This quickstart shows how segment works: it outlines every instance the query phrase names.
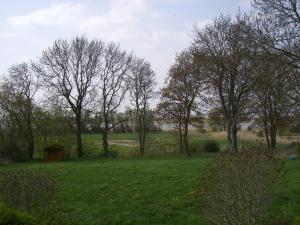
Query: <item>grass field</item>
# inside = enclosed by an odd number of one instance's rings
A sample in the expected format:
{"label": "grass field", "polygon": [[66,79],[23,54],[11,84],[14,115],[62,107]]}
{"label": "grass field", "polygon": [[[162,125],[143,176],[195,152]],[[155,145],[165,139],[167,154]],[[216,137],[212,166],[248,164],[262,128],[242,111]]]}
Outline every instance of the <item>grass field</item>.
{"label": "grass field", "polygon": [[[193,194],[201,184],[201,177],[205,172],[205,168],[211,157],[181,157],[116,158],[112,159],[86,160],[51,163],[21,163],[0,167],[4,170],[27,168],[32,168],[51,173],[58,181],[60,188],[57,197],[56,204],[66,217],[70,218],[73,224],[85,224],[114,225],[120,224],[137,225],[159,224],[180,225],[207,225],[205,218],[201,215],[199,205]],[[291,217],[300,214],[300,160],[286,161],[287,174],[275,190],[276,194],[276,199],[269,213],[272,217]]]}
{"label": "grass field", "polygon": [[[95,225],[158,225],[162,224],[175,225],[208,225],[206,219],[201,213],[201,208],[194,194],[201,185],[201,178],[204,174],[208,164],[213,155],[205,154],[198,154],[191,157],[175,154],[168,155],[167,151],[163,152],[163,156],[156,153],[171,146],[173,153],[177,151],[178,146],[175,134],[165,132],[149,134],[147,143],[149,154],[145,158],[137,157],[137,149],[136,134],[110,134],[109,138],[112,149],[116,149],[121,157],[105,159],[99,156],[93,159],[74,160],[52,163],[37,162],[25,163],[18,163],[0,166],[0,170],[14,170],[28,168],[35,169],[52,174],[59,184],[59,190],[54,205],[66,219],[70,220],[70,224]],[[272,206],[267,213],[270,218],[288,218],[300,215],[300,160],[285,160],[287,172],[285,176],[275,188],[276,197]],[[215,139],[224,149],[226,146],[226,140],[223,134],[201,134],[191,131],[190,141],[191,146],[197,148],[209,139]],[[99,155],[101,151],[100,135],[89,134],[83,137],[85,142],[91,144],[91,149]],[[240,136],[240,145],[261,147],[257,141],[248,137]],[[280,147],[286,147],[288,143],[282,142]]]}

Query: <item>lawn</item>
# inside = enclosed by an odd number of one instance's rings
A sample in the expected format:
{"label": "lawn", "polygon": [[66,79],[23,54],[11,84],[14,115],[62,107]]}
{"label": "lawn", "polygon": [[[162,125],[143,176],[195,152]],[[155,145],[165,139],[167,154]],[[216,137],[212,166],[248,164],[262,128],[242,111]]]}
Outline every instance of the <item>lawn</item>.
{"label": "lawn", "polygon": [[[201,215],[199,206],[193,194],[201,183],[201,177],[204,173],[210,157],[206,156],[182,157],[167,157],[121,158],[90,160],[85,160],[51,163],[21,163],[0,167],[2,169],[9,169],[32,168],[51,173],[57,180],[60,186],[56,204],[65,215],[77,224],[90,225],[94,224],[107,225],[127,224],[132,225],[164,224],[175,225],[207,225],[205,218]],[[300,215],[300,160],[286,161],[287,174],[275,191],[276,197],[275,202],[269,212],[272,216],[285,217]]]}
{"label": "lawn", "polygon": [[[206,225],[207,221],[201,213],[201,208],[194,195],[201,184],[201,178],[205,173],[206,167],[213,155],[204,154],[201,150],[201,146],[210,139],[217,141],[223,150],[227,148],[226,136],[222,133],[216,134],[207,133],[203,134],[193,131],[189,135],[191,149],[195,154],[191,157],[178,154],[178,141],[175,134],[171,132],[163,132],[151,133],[147,135],[146,157],[138,157],[137,133],[126,134],[122,133],[115,133],[109,134],[110,149],[118,153],[119,157],[105,159],[101,157],[101,136],[97,134],[87,134],[83,136],[84,147],[90,159],[80,160],[74,160],[52,163],[46,163],[39,161],[28,163],[19,163],[8,165],[0,165],[0,170],[12,170],[28,168],[32,168],[52,174],[59,184],[58,194],[54,205],[71,224],[94,225],[122,225],[157,225],[161,224],[178,225]],[[289,218],[300,214],[300,160],[291,161],[286,160],[287,173],[280,183],[275,188],[276,197],[272,206],[267,214],[272,218],[279,217]],[[255,135],[243,134],[239,135],[239,145],[246,147],[262,148]],[[68,146],[74,146],[73,136],[66,136],[62,140],[69,140]],[[283,138],[278,151],[282,151],[288,144]],[[41,151],[36,154],[36,159],[40,159],[42,156]]]}
{"label": "lawn", "polygon": [[197,203],[193,198],[193,193],[197,188],[199,181],[199,177],[203,171],[208,161],[208,158],[195,157],[190,158],[182,157],[172,157],[168,158],[154,157],[146,158],[123,158],[75,161],[55,163],[22,163],[1,167],[5,169],[32,168],[51,173],[56,178],[60,185],[60,190],[57,197],[57,204],[61,206],[62,211],[79,224],[126,224],[130,225],[155,224],[168,224],[172,225],[181,224],[206,224],[203,218],[198,212]]}

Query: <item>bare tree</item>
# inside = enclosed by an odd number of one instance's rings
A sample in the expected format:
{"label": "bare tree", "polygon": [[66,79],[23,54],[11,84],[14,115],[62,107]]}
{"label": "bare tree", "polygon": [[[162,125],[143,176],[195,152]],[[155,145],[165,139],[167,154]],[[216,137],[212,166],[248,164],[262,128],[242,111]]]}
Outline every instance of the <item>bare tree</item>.
{"label": "bare tree", "polygon": [[2,85],[2,89],[0,95],[0,104],[1,108],[5,111],[15,120],[21,131],[25,137],[27,144],[27,156],[28,160],[32,160],[34,151],[34,131],[33,127],[34,113],[35,104],[34,103],[34,98],[37,91],[39,87],[39,79],[36,73],[33,71],[32,66],[26,63],[11,66],[9,70],[9,76],[6,80]]}
{"label": "bare tree", "polygon": [[[279,53],[287,56],[291,65],[299,70],[300,68],[300,8],[300,4],[298,0],[254,0],[253,6],[260,12],[258,19],[258,29],[259,37],[256,39],[261,39],[265,46],[265,50],[270,53],[274,52],[274,50]],[[293,92],[290,92],[290,98],[297,101],[299,104],[300,100],[300,78],[299,72],[294,75],[295,76],[290,78],[294,84]]]}
{"label": "bare tree", "polygon": [[101,65],[98,71],[97,76],[98,88],[100,100],[100,112],[97,113],[101,121],[99,123],[101,127],[102,137],[102,141],[104,152],[104,156],[107,157],[109,156],[108,131],[114,127],[110,123],[109,118],[116,110],[121,104],[124,99],[126,93],[128,88],[126,83],[130,72],[130,68],[132,59],[132,56],[121,50],[119,46],[113,43],[109,43],[105,48],[103,57],[101,59]]}
{"label": "bare tree", "polygon": [[258,59],[258,65],[256,66],[257,76],[257,82],[254,91],[255,101],[253,101],[256,112],[263,126],[267,143],[268,149],[272,150],[276,150],[276,141],[278,126],[289,117],[292,116],[293,109],[296,104],[288,95],[293,91],[290,77],[291,77],[296,73],[296,69],[290,66],[286,58],[281,55],[273,54],[263,54]]}
{"label": "bare tree", "polygon": [[64,40],[58,40],[54,42],[53,46],[44,51],[40,60],[40,67],[37,69],[42,76],[44,85],[50,92],[53,98],[57,98],[63,106],[72,110],[75,116],[76,124],[77,153],[78,157],[82,157],[83,155],[81,136],[82,132],[82,114],[84,110],[88,109],[93,92],[93,82],[96,76],[103,53],[104,46],[102,42],[98,40],[89,41],[84,37],[76,37],[70,41]]}
{"label": "bare tree", "polygon": [[156,84],[155,79],[155,73],[151,68],[150,64],[143,59],[135,58],[133,61],[133,65],[131,71],[131,75],[128,80],[128,84],[130,99],[133,104],[135,108],[137,119],[137,125],[139,133],[140,152],[143,157],[144,154],[145,147],[146,129],[147,126],[146,121],[146,111],[149,106],[149,100],[155,96],[155,88]]}
{"label": "bare tree", "polygon": [[211,95],[216,96],[221,103],[227,123],[228,139],[231,151],[236,152],[237,150],[237,127],[240,115],[242,103],[248,96],[253,87],[254,81],[254,76],[252,62],[252,58],[255,51],[252,34],[254,33],[249,23],[249,17],[238,15],[234,20],[227,16],[221,16],[218,18],[211,24],[202,29],[196,27],[194,45],[198,52],[199,56],[206,60],[207,77],[211,86]]}
{"label": "bare tree", "polygon": [[184,51],[177,55],[175,64],[170,67],[168,78],[169,78],[167,86],[162,91],[161,102],[157,109],[162,109],[161,113],[164,114],[167,112],[163,107],[168,107],[172,106],[171,109],[173,110],[171,118],[176,118],[180,135],[180,139],[183,149],[189,157],[191,155],[188,144],[188,130],[191,123],[191,114],[197,107],[196,100],[199,96],[204,86],[205,81],[204,76],[205,76],[205,72],[204,68],[201,64],[201,62],[198,57],[198,62],[196,63],[195,59],[193,52],[189,51]]}

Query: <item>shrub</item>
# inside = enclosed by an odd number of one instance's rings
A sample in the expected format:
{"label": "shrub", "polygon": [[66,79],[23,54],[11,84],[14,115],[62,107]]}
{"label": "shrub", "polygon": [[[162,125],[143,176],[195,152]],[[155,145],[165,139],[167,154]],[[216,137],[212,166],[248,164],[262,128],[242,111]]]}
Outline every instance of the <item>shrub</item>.
{"label": "shrub", "polygon": [[300,157],[300,143],[297,143],[296,148],[296,152],[299,159]]}
{"label": "shrub", "polygon": [[0,172],[0,193],[3,200],[6,206],[16,209],[25,211],[29,213],[36,212],[43,214],[48,210],[50,206],[56,192],[57,186],[56,182],[47,174],[38,172],[34,170],[11,170],[13,171]]}
{"label": "shrub", "polygon": [[213,140],[209,140],[205,142],[203,147],[203,151],[210,153],[212,153],[219,152],[220,148],[219,144],[215,141]]}
{"label": "shrub", "polygon": [[203,202],[202,208],[204,213],[213,224],[224,225],[230,224],[234,225],[247,224],[257,224],[258,220],[263,216],[265,209],[269,206],[271,198],[271,191],[273,184],[280,176],[282,167],[282,163],[273,158],[270,153],[259,151],[246,151],[233,154],[223,154],[218,156],[213,159],[208,169],[207,175],[204,179],[204,185],[198,195]]}
{"label": "shrub", "polygon": [[25,214],[19,212],[15,210],[6,208],[4,207],[0,207],[0,224],[3,225],[32,225],[37,224],[31,217]]}
{"label": "shrub", "polygon": [[83,142],[83,148],[84,152],[83,150],[84,157],[99,158],[101,156],[102,152],[101,146],[96,144],[97,143],[93,143]]}

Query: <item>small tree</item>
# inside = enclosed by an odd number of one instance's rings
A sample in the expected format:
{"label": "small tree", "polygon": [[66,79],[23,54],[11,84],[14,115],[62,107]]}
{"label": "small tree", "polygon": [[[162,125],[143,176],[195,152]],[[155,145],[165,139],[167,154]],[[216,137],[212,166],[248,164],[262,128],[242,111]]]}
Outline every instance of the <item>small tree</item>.
{"label": "small tree", "polygon": [[205,71],[201,62],[198,57],[196,64],[196,60],[192,51],[184,51],[179,54],[176,58],[175,64],[170,68],[168,76],[168,82],[166,87],[162,89],[161,94],[161,102],[158,106],[157,112],[160,114],[160,118],[164,118],[165,122],[175,122],[179,130],[180,142],[181,149],[183,149],[189,157],[191,155],[188,144],[188,130],[191,123],[191,113],[196,110],[197,106],[196,101],[203,89],[205,81],[204,77]]}
{"label": "small tree", "polygon": [[5,82],[2,85],[2,89],[0,95],[0,105],[2,109],[9,114],[12,119],[16,122],[22,133],[25,137],[27,144],[27,159],[29,160],[33,159],[34,147],[34,131],[33,127],[34,113],[35,104],[34,103],[34,98],[39,86],[39,80],[37,74],[35,73],[30,65],[26,63],[22,63],[10,67],[9,71],[9,75]]}
{"label": "small tree", "polygon": [[294,68],[289,65],[286,58],[281,55],[275,54],[265,54],[258,58],[258,64],[256,68],[257,74],[257,80],[254,91],[255,102],[253,100],[255,111],[261,121],[263,126],[267,143],[268,149],[276,150],[276,143],[277,131],[280,124],[289,117],[292,116],[293,109],[296,104],[288,95],[293,91],[290,77],[292,77],[296,71]]}
{"label": "small tree", "polygon": [[135,58],[131,71],[131,75],[128,80],[128,84],[130,99],[135,108],[137,119],[137,124],[139,135],[140,152],[143,157],[144,153],[145,147],[146,129],[147,127],[146,120],[146,113],[149,106],[149,100],[155,96],[155,92],[154,90],[156,85],[155,78],[155,74],[151,67],[149,63],[142,59]]}

